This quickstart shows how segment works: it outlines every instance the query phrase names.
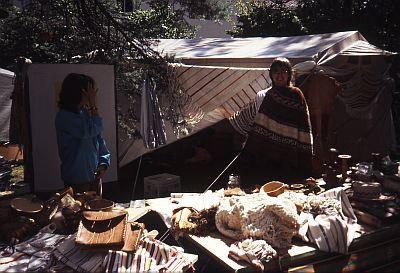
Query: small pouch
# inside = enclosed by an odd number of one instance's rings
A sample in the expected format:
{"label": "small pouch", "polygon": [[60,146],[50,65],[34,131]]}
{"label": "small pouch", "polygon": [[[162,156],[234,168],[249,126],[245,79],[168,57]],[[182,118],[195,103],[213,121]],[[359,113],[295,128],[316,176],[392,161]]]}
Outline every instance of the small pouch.
{"label": "small pouch", "polygon": [[135,222],[128,222],[127,224],[125,236],[125,240],[123,248],[120,250],[127,252],[135,252],[137,249],[140,243],[143,233],[145,226],[143,223]]}
{"label": "small pouch", "polygon": [[79,245],[92,246],[109,246],[124,245],[125,232],[127,223],[127,212],[114,212],[92,211],[84,211],[82,214],[82,218],[79,225],[77,234],[75,242]]}

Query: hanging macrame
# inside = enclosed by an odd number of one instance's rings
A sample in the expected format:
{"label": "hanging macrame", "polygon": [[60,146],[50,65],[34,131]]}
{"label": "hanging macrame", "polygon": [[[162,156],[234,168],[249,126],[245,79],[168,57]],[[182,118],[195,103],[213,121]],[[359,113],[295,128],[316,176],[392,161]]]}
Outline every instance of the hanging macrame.
{"label": "hanging macrame", "polygon": [[182,89],[178,79],[177,66],[176,64],[168,64],[166,73],[167,85],[167,89],[163,94],[163,112],[167,120],[171,122],[174,132],[177,137],[184,136],[189,134],[193,132],[193,129],[196,124],[201,121],[204,116],[204,112],[199,106],[192,102],[192,98]]}
{"label": "hanging macrame", "polygon": [[162,118],[159,104],[158,99],[156,92],[156,86],[155,82],[151,79],[147,73],[145,73],[143,82],[142,86],[141,99],[141,133],[143,141],[145,147],[151,149],[157,148],[162,145],[166,144],[167,140],[166,135],[164,122]]}

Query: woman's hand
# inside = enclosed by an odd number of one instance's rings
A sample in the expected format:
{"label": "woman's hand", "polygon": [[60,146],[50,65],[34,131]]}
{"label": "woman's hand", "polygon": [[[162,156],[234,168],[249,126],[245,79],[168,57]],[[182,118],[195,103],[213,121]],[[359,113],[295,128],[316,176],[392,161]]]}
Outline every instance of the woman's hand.
{"label": "woman's hand", "polygon": [[107,167],[103,164],[104,165],[100,165],[97,169],[96,174],[96,178],[101,178],[101,180],[104,176],[107,169]]}
{"label": "woman's hand", "polygon": [[96,104],[97,100],[97,96],[98,88],[96,88],[92,85],[89,84],[87,88],[88,89],[83,89],[82,92],[83,95],[86,99],[86,103],[87,103],[89,107],[97,107]]}

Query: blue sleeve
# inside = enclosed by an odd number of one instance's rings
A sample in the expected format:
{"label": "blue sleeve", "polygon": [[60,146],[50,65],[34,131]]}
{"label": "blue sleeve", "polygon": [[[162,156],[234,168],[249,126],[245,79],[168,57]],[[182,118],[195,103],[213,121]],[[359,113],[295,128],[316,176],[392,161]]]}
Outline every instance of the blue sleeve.
{"label": "blue sleeve", "polygon": [[78,114],[62,110],[60,110],[57,115],[55,124],[57,130],[62,131],[67,134],[75,138],[89,138],[94,137],[100,134],[102,130],[102,117],[91,117],[85,114]]}
{"label": "blue sleeve", "polygon": [[105,140],[100,136],[102,135],[98,135],[99,151],[99,166],[102,165],[106,165],[106,167],[109,167],[110,163],[110,153],[106,146]]}

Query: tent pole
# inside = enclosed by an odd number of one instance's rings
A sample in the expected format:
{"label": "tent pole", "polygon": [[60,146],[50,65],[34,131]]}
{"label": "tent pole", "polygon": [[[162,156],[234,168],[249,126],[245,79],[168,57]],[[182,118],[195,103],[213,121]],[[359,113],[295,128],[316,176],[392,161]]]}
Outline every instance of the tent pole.
{"label": "tent pole", "polygon": [[206,193],[220,177],[221,175],[225,173],[225,172],[235,161],[240,155],[244,149],[245,146],[247,142],[248,136],[249,135],[247,135],[245,140],[242,145],[241,149],[238,153],[233,159],[224,169],[214,180],[205,190],[204,193]]}
{"label": "tent pole", "polygon": [[135,191],[138,178],[139,172],[141,167],[142,157],[144,155],[141,155],[140,158],[137,170],[134,184],[132,193],[131,198],[131,200],[133,200]]}

